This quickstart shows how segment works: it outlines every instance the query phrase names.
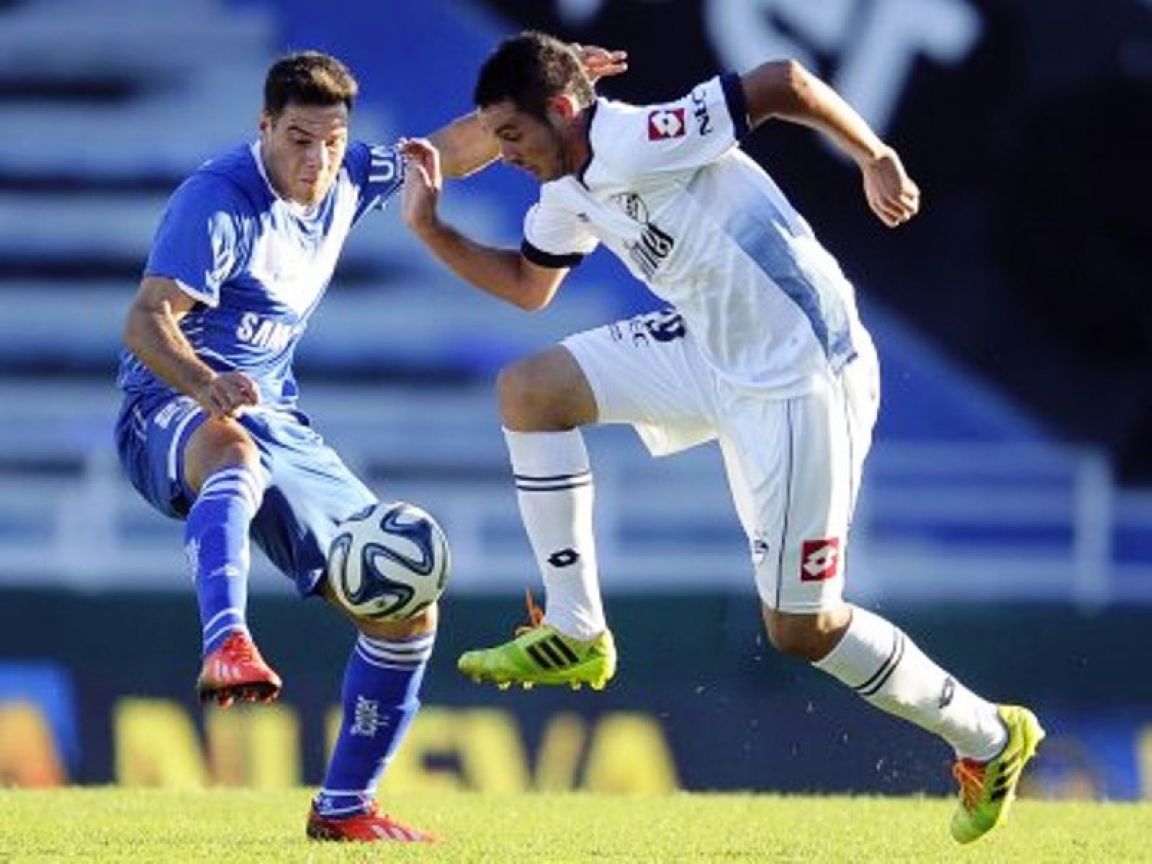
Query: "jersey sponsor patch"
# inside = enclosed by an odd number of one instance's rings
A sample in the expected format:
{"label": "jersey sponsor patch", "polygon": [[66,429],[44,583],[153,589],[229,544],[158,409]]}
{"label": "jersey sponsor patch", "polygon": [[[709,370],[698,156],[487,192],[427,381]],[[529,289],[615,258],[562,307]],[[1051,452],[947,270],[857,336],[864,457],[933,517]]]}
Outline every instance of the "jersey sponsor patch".
{"label": "jersey sponsor patch", "polygon": [[686,134],[685,109],[678,107],[676,108],[664,108],[651,111],[648,115],[648,137],[649,141],[663,140],[682,137]]}
{"label": "jersey sponsor patch", "polygon": [[824,538],[823,539],[805,540],[802,546],[802,554],[800,564],[800,581],[825,581],[833,578],[839,573],[840,559],[840,538]]}

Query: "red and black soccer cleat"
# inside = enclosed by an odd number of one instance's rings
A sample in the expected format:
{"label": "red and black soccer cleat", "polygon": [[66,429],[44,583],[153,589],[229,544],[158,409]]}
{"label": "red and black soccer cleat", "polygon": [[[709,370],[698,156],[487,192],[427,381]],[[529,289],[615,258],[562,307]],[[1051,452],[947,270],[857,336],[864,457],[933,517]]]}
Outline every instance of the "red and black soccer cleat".
{"label": "red and black soccer cleat", "polygon": [[281,678],[263,659],[247,632],[240,632],[231,634],[222,645],[205,658],[195,687],[202,703],[214,702],[227,709],[235,700],[271,702],[279,696],[282,686]]}
{"label": "red and black soccer cleat", "polygon": [[431,834],[405,826],[380,813],[377,804],[373,803],[367,812],[344,818],[323,817],[313,807],[307,822],[306,833],[309,838],[317,840],[364,842],[391,841],[396,842],[435,842],[436,838]]}

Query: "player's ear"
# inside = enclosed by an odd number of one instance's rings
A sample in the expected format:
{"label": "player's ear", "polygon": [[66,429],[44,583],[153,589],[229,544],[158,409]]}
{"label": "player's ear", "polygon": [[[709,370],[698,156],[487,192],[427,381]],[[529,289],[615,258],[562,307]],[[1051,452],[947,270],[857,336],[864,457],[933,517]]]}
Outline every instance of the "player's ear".
{"label": "player's ear", "polygon": [[266,133],[270,131],[273,124],[273,120],[270,114],[266,111],[262,111],[259,118],[258,128],[261,133]]}
{"label": "player's ear", "polygon": [[579,107],[575,97],[570,94],[560,94],[549,98],[548,103],[549,108],[559,117],[565,120],[570,120],[579,113]]}

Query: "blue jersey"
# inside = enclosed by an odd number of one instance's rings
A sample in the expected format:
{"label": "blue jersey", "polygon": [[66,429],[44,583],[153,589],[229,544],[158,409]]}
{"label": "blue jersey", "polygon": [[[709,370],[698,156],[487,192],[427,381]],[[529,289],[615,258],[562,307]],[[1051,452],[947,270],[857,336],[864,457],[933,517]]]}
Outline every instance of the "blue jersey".
{"label": "blue jersey", "polygon": [[[351,142],[331,191],[311,209],[279,197],[270,185],[259,156],[259,144],[241,145],[202,165],[173,193],[154,240],[144,275],[173,279],[198,302],[180,322],[181,330],[201,360],[217,371],[242,371],[258,382],[262,405],[293,406],[298,392],[291,364],[297,343],[331,278],[350,228],[370,209],[381,208],[403,182],[403,161],[394,148]],[[121,352],[118,385],[130,394],[176,393],[127,350]]]}

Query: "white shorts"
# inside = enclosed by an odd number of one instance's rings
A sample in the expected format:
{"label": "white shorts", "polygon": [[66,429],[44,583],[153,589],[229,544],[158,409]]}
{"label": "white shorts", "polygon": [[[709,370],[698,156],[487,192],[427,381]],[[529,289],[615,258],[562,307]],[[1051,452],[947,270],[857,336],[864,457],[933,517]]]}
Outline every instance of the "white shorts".
{"label": "white shorts", "polygon": [[579,364],[595,396],[601,424],[631,423],[653,456],[667,455],[713,439],[719,441],[735,506],[749,542],[759,596],[769,608],[792,613],[812,613],[837,607],[842,601],[847,535],[879,405],[879,370],[875,351],[866,333],[858,330],[857,355],[837,376],[817,382],[812,392],[791,399],[770,398],[740,389],[719,378],[703,358],[676,312],[668,310],[639,316],[569,337],[562,342]]}

